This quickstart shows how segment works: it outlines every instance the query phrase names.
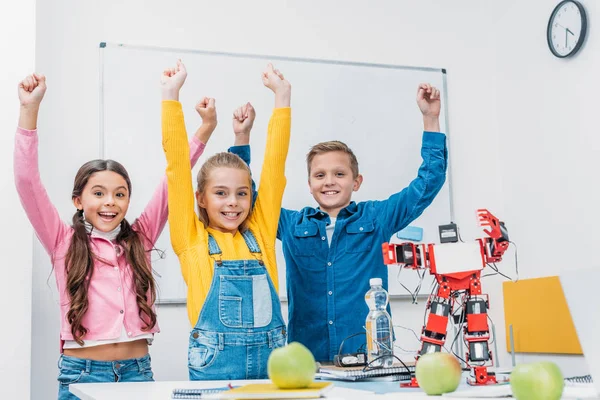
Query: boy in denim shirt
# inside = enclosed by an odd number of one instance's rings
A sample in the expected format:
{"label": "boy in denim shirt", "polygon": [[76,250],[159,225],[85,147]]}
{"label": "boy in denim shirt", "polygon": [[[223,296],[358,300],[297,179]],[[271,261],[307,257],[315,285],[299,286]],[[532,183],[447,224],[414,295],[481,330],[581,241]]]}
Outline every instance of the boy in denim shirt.
{"label": "boy in denim shirt", "polygon": [[[445,182],[447,163],[446,135],[439,133],[440,91],[428,84],[421,84],[418,89],[417,103],[423,115],[424,127],[421,153],[423,160],[416,177],[406,188],[383,201],[368,201],[356,203],[351,200],[352,193],[360,188],[363,178],[359,173],[357,160],[351,149],[339,141],[324,142],[313,146],[307,156],[310,191],[320,207],[306,207],[299,211],[281,209],[277,236],[282,242],[287,271],[288,319],[288,342],[299,341],[311,350],[317,361],[332,361],[344,339],[344,352],[354,352],[365,343],[365,335],[349,336],[364,332],[364,323],[368,310],[363,296],[369,288],[369,278],[382,277],[384,289],[388,287],[388,269],[383,263],[380,245],[420,216],[431,203]],[[238,146],[230,149],[249,163],[249,146]]]}

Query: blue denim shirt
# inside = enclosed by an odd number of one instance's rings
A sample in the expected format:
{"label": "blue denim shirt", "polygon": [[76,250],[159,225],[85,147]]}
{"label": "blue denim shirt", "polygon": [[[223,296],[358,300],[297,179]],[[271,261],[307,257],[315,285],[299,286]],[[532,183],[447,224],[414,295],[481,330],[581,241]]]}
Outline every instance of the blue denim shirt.
{"label": "blue denim shirt", "polygon": [[[363,296],[369,289],[369,278],[378,277],[382,278],[384,288],[388,289],[388,268],[383,263],[381,245],[417,218],[433,200],[445,182],[447,163],[446,135],[427,131],[423,133],[421,154],[423,159],[416,178],[406,188],[383,201],[352,202],[338,214],[330,246],[326,239],[326,226],[331,222],[328,214],[312,207],[306,207],[299,211],[282,209],[278,229],[278,237],[282,242],[286,265],[286,273],[288,305],[288,342],[299,341],[311,350],[317,361],[331,361],[338,351],[343,340],[356,333],[364,333],[364,325],[368,310]],[[355,352],[365,344],[365,335],[359,335],[344,341],[344,352]],[[230,149],[249,163],[249,146],[237,147]]]}

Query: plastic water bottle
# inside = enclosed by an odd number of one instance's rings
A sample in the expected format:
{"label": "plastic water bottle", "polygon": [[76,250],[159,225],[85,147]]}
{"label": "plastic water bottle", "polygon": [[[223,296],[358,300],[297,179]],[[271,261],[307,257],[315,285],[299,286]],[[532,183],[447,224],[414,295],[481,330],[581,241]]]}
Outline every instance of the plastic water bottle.
{"label": "plastic water bottle", "polygon": [[366,319],[367,353],[368,362],[370,367],[390,367],[393,363],[393,325],[389,314],[386,309],[388,302],[388,293],[382,286],[382,278],[373,278],[369,281],[371,288],[365,295],[365,300],[370,310]]}

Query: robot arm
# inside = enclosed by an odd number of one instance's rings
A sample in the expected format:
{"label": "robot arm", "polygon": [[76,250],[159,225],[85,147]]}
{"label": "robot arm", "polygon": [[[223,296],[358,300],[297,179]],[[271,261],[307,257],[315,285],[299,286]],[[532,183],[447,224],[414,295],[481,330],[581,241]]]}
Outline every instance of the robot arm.
{"label": "robot arm", "polygon": [[486,263],[497,262],[501,261],[503,255],[509,245],[509,237],[504,222],[500,221],[486,209],[479,209],[477,211],[479,219],[479,225],[483,227],[489,227],[489,229],[482,230],[489,236],[481,240],[485,251]]}
{"label": "robot arm", "polygon": [[421,247],[424,245],[419,245],[409,242],[399,244],[387,243],[387,242],[382,245],[383,259],[385,265],[398,264],[403,264],[405,267],[415,269],[423,268],[421,256]]}
{"label": "robot arm", "polygon": [[[439,245],[431,244],[416,244],[409,242],[399,244],[385,243],[382,246],[383,259],[385,265],[402,264],[404,268],[417,269],[422,269],[429,268],[432,273],[436,273],[436,267],[435,250],[436,246],[448,246],[453,244],[448,243]],[[479,225],[487,229],[482,230],[489,237],[477,239],[481,247],[482,256],[484,264],[498,262],[502,260],[502,256],[509,246],[509,240],[508,233],[503,222],[500,221],[486,209],[478,209]],[[458,243],[459,246],[464,244]]]}

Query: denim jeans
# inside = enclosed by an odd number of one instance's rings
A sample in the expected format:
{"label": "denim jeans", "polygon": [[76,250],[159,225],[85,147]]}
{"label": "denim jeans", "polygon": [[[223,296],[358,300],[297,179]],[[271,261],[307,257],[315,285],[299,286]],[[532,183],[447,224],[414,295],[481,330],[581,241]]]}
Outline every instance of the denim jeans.
{"label": "denim jeans", "polygon": [[61,355],[58,362],[59,374],[57,379],[59,383],[58,400],[75,400],[79,398],[69,392],[69,385],[77,383],[131,382],[143,382],[154,381],[152,372],[150,355],[149,354],[141,358],[113,361],[99,361],[84,359]]}

